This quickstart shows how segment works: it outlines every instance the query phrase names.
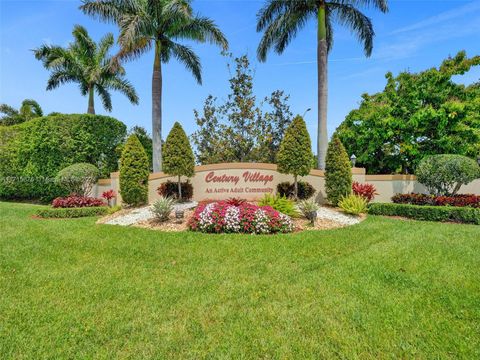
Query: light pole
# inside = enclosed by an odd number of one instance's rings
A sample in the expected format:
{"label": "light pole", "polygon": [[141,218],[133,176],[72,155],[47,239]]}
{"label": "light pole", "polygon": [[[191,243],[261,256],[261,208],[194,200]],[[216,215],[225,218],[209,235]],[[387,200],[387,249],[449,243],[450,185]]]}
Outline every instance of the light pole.
{"label": "light pole", "polygon": [[307,112],[311,111],[311,108],[307,108],[304,113],[303,112],[302,118],[304,118]]}
{"label": "light pole", "polygon": [[353,169],[355,166],[356,162],[356,158],[355,154],[352,154],[350,158],[351,164]]}

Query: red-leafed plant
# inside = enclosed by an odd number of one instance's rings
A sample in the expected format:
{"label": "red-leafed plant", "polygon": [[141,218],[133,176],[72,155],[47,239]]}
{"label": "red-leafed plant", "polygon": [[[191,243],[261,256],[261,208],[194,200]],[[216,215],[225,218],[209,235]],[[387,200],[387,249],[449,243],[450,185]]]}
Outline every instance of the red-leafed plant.
{"label": "red-leafed plant", "polygon": [[67,197],[58,197],[52,201],[52,208],[69,208],[88,207],[92,207],[105,206],[105,204],[102,200],[97,198],[87,197],[75,195],[71,195]]}
{"label": "red-leafed plant", "polygon": [[113,200],[116,196],[115,190],[111,189],[107,191],[104,191],[102,194],[102,198],[106,200],[109,206],[111,206],[111,200]]}
{"label": "red-leafed plant", "polygon": [[402,204],[422,205],[439,206],[471,207],[480,208],[480,196],[472,194],[461,194],[450,196],[438,196],[422,194],[410,193],[412,194],[397,194],[392,197],[392,202]]}
{"label": "red-leafed plant", "polygon": [[363,184],[357,182],[353,182],[352,185],[352,190],[353,194],[357,195],[362,197],[368,202],[372,201],[377,194],[375,186],[372,184],[365,183]]}
{"label": "red-leafed plant", "polygon": [[245,201],[247,200],[236,197],[231,197],[227,199],[226,202],[228,205],[237,206],[239,206],[247,202]]}

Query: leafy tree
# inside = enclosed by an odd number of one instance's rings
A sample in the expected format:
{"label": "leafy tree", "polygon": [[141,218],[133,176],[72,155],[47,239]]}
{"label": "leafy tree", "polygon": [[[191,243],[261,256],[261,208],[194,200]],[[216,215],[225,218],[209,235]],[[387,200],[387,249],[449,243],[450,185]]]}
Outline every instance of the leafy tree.
{"label": "leafy tree", "polygon": [[130,135],[136,135],[139,140],[144,148],[145,151],[149,160],[150,167],[150,171],[153,171],[152,164],[152,151],[153,153],[152,139],[150,135],[147,130],[143,127],[139,126],[133,126],[129,131],[123,142],[117,147],[116,151],[120,156],[127,140]]}
{"label": "leafy tree", "polygon": [[131,135],[128,139],[122,152],[122,155],[120,161],[120,192],[123,202],[129,205],[136,206],[144,204],[148,201],[148,185],[149,167],[147,155],[142,145],[136,135]]}
{"label": "leafy tree", "polygon": [[176,42],[182,39],[216,44],[225,49],[229,46],[225,37],[211,19],[195,15],[194,16],[190,0],[181,1],[177,0],[154,0],[150,1],[140,0],[86,0],[81,8],[85,13],[99,18],[105,21],[114,22],[120,27],[120,35],[118,41],[121,48],[119,56],[123,58],[136,58],[153,48],[155,54],[153,67],[152,86],[153,171],[155,172],[162,171],[162,147],[161,143],[162,113],[162,63],[168,63],[172,56],[183,63],[187,69],[191,71],[197,82],[201,84],[201,65],[198,57],[189,47]]}
{"label": "leafy tree", "polygon": [[421,160],[417,168],[416,174],[418,181],[422,184],[434,195],[444,195],[449,196],[457,194],[461,186],[469,183],[480,177],[480,169],[476,161],[470,158],[460,155],[455,155],[444,154],[440,155],[434,155],[428,156]]}
{"label": "leafy tree", "polygon": [[312,161],[311,140],[305,123],[302,117],[297,115],[287,129],[284,138],[281,143],[277,157],[278,171],[285,174],[292,174],[294,177],[294,194],[296,200],[298,197],[298,176],[305,176],[309,174],[311,169]]}
{"label": "leafy tree", "polygon": [[[230,87],[230,93],[223,104],[217,104],[217,100],[213,95],[209,95],[205,101],[202,112],[194,110],[195,119],[199,129],[191,136],[196,147],[196,155],[198,163],[205,164],[223,162],[242,162],[246,161],[267,162],[275,162],[277,152],[286,128],[290,124],[292,116],[288,103],[288,97],[283,91],[277,90],[258,104],[253,88],[254,74],[247,56],[243,56],[232,59],[235,65],[235,71],[229,81]],[[264,110],[264,106],[268,106],[270,109]]]}
{"label": "leafy tree", "polygon": [[27,99],[23,101],[19,110],[17,110],[10,106],[6,104],[0,104],[0,113],[5,114],[0,119],[0,125],[13,125],[17,124],[22,123],[36,117],[43,117],[43,112],[39,104],[35,100]]}
{"label": "leafy tree", "polygon": [[66,190],[70,194],[75,194],[81,196],[89,196],[93,187],[99,178],[100,173],[97,167],[91,164],[85,163],[77,163],[61,169],[55,178],[57,185]]}
{"label": "leafy tree", "polygon": [[470,58],[462,51],[454,57],[446,59],[439,68],[432,68],[418,73],[402,72],[395,78],[390,72],[386,74],[387,83],[383,91],[372,95],[364,94],[359,108],[351,111],[336,131],[349,153],[357,155],[357,164],[366,168],[369,174],[414,173],[417,165],[424,156],[445,153],[464,155],[474,158],[480,153],[480,85],[477,83],[467,86],[455,83],[452,79],[453,75],[465,74],[473,66],[480,65],[480,55]]}
{"label": "leafy tree", "polygon": [[195,159],[187,136],[181,125],[176,121],[168,136],[164,145],[164,165],[163,169],[165,173],[172,175],[178,176],[178,199],[182,200],[181,176],[192,177],[194,174]]}
{"label": "leafy tree", "polygon": [[370,56],[372,51],[374,33],[372,24],[370,19],[357,9],[358,5],[372,6],[385,13],[388,9],[386,0],[333,0],[329,1],[321,0],[317,1],[307,0],[267,0],[266,4],[258,13],[257,31],[265,31],[257,50],[259,60],[265,61],[269,49],[273,47],[276,53],[281,54],[303,26],[312,18],[316,19],[317,25],[317,59],[318,81],[318,138],[317,142],[318,168],[324,169],[328,141],[327,132],[327,57],[333,43],[333,22],[336,21],[350,28],[363,44],[366,56]]}
{"label": "leafy tree", "polygon": [[338,136],[334,135],[329,145],[327,152],[325,172],[325,187],[327,198],[332,205],[336,206],[342,198],[351,194],[352,188],[352,176],[351,167],[348,155],[343,145]]}
{"label": "leafy tree", "polygon": [[88,106],[87,113],[95,114],[94,95],[96,91],[105,109],[110,112],[112,108],[110,90],[119,91],[125,95],[131,103],[138,104],[138,97],[132,85],[125,78],[125,70],[116,57],[111,57],[107,54],[114,44],[114,36],[110,32],[102,38],[98,44],[93,41],[84,27],[76,25],[73,31],[74,42],[65,49],[59,46],[43,45],[33,51],[37,60],[41,60],[45,68],[51,72],[47,85],[47,90],[51,90],[70,82],[78,83],[82,96],[88,95]]}

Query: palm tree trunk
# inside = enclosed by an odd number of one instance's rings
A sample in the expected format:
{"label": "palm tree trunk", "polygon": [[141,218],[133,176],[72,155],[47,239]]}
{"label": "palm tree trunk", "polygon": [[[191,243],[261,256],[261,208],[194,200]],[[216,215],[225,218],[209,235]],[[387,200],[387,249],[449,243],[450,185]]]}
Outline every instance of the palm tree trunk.
{"label": "palm tree trunk", "polygon": [[153,152],[152,163],[153,161],[153,172],[158,172],[162,171],[162,145],[161,141],[162,119],[162,83],[161,60],[160,56],[161,48],[160,44],[158,41],[155,46],[155,56],[152,80],[152,130]]}
{"label": "palm tree trunk", "polygon": [[328,48],[326,34],[326,19],[325,2],[321,0],[318,12],[318,16],[317,51],[317,64],[318,86],[318,122],[317,145],[317,165],[318,169],[325,170],[325,161],[328,144],[327,123],[327,101],[328,89],[327,85],[328,81],[327,60],[328,56]]}
{"label": "palm tree trunk", "polygon": [[93,85],[89,87],[89,97],[87,113],[90,114],[95,114],[94,101],[94,87]]}

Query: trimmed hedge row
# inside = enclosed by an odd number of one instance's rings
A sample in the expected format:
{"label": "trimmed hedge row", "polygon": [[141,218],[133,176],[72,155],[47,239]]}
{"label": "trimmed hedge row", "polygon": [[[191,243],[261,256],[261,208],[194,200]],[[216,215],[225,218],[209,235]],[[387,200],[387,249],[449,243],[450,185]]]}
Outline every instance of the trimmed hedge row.
{"label": "trimmed hedge row", "polygon": [[10,126],[0,126],[0,199],[18,199],[39,200],[47,202],[56,197],[67,195],[54,181],[56,176],[61,169],[76,163],[88,163],[99,167],[102,176],[107,176],[118,168],[118,155],[114,149],[124,140],[126,132],[126,125],[113,118],[99,115],[77,114],[60,114],[33,119],[21,124]]}
{"label": "trimmed hedge row", "polygon": [[95,207],[71,208],[51,208],[39,210],[37,211],[36,215],[43,218],[72,218],[87,217],[105,215],[109,213],[109,207],[105,206]]}
{"label": "trimmed hedge row", "polygon": [[435,206],[386,203],[374,203],[369,205],[368,213],[374,215],[399,216],[410,218],[417,220],[434,221],[438,221],[445,222],[449,221],[475,224],[480,225],[480,209],[475,208],[463,207]]}

